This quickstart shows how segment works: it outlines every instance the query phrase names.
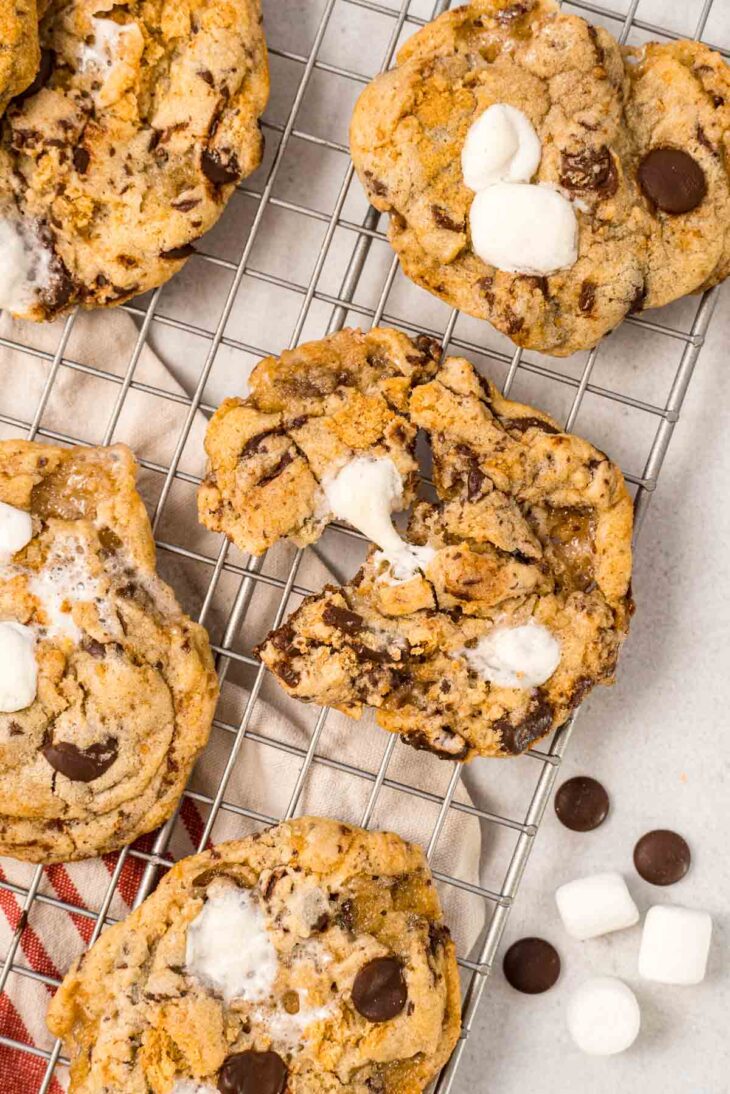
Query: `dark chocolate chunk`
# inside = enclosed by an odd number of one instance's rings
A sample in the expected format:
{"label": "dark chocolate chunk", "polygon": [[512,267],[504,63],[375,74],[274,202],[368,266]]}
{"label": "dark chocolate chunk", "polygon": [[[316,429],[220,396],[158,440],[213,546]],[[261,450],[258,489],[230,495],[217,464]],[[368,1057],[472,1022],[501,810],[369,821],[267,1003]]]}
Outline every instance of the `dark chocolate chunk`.
{"label": "dark chocolate chunk", "polygon": [[160,252],[160,257],[167,260],[178,260],[187,258],[196,252],[193,245],[189,243],[164,251]]}
{"label": "dark chocolate chunk", "polygon": [[407,988],[400,960],[394,957],[383,957],[373,959],[360,969],[353,984],[352,995],[353,1003],[358,1012],[371,1022],[384,1022],[393,1019],[404,1009],[407,1001]]}
{"label": "dark chocolate chunk", "polygon": [[502,750],[510,754],[516,755],[525,751],[531,743],[548,733],[552,726],[553,714],[553,707],[543,694],[538,694],[527,713],[517,724],[513,724],[508,715],[504,715],[495,721],[494,728],[500,733]]}
{"label": "dark chocolate chunk", "polygon": [[609,800],[607,792],[600,782],[588,776],[576,776],[563,783],[556,794],[554,806],[559,820],[568,828],[574,831],[583,832],[591,831],[602,824],[609,812]]}
{"label": "dark chocolate chunk", "polygon": [[236,156],[231,154],[227,161],[223,159],[219,152],[207,150],[202,151],[201,160],[201,170],[208,180],[216,186],[221,186],[235,183],[241,178],[241,170]]}
{"label": "dark chocolate chunk", "polygon": [[547,434],[557,434],[561,431],[548,422],[536,417],[530,416],[517,418],[500,420],[501,425],[507,430],[514,430],[523,433],[532,428],[536,428]]}
{"label": "dark chocolate chunk", "polygon": [[517,941],[510,946],[503,959],[503,972],[509,984],[516,990],[526,994],[540,994],[552,988],[559,978],[561,967],[560,957],[555,948],[543,938],[527,937]]}
{"label": "dark chocolate chunk", "polygon": [[634,850],[634,863],[637,871],[644,880],[654,885],[663,886],[674,884],[685,876],[689,869],[691,861],[691,854],[689,846],[682,836],[670,830],[654,830],[644,835],[637,843]]}
{"label": "dark chocolate chunk", "polygon": [[585,314],[590,314],[594,307],[596,295],[596,287],[595,283],[589,280],[584,280],[581,286],[578,303],[579,310]]}
{"label": "dark chocolate chunk", "polygon": [[598,149],[586,149],[577,153],[562,152],[560,183],[567,189],[594,191],[605,197],[614,195],[618,186],[618,173],[612,156],[606,145]]}
{"label": "dark chocolate chunk", "polygon": [[431,206],[432,215],[437,226],[441,228],[452,232],[459,233],[464,231],[465,227],[463,222],[459,223],[449,216],[446,210],[435,204]]}
{"label": "dark chocolate chunk", "polygon": [[41,752],[52,768],[72,781],[86,783],[94,781],[102,776],[114,763],[118,755],[118,740],[109,736],[105,741],[92,745],[86,749],[81,749],[73,743],[64,741],[50,742],[42,746]]}
{"label": "dark chocolate chunk", "polygon": [[367,184],[370,190],[375,194],[382,197],[386,196],[388,192],[388,189],[385,183],[375,177],[372,171],[366,170],[364,173],[367,180]]}
{"label": "dark chocolate chunk", "polygon": [[329,603],[324,609],[322,618],[326,624],[349,635],[354,635],[358,633],[362,630],[364,621],[362,616],[357,613],[351,611]]}
{"label": "dark chocolate chunk", "polygon": [[74,149],[72,158],[74,166],[79,174],[85,174],[89,166],[91,158],[89,151],[82,146],[79,146]]}
{"label": "dark chocolate chunk", "polygon": [[39,68],[31,84],[23,91],[16,96],[12,101],[14,105],[20,105],[28,99],[39,92],[49,81],[55,68],[56,56],[53,50],[44,47],[41,51]]}
{"label": "dark chocolate chunk", "polygon": [[286,1065],[279,1055],[273,1051],[259,1052],[248,1050],[229,1057],[224,1063],[219,1073],[217,1085],[221,1094],[283,1094],[286,1087],[288,1071]]}
{"label": "dark chocolate chunk", "polygon": [[637,175],[642,191],[653,204],[664,212],[677,215],[692,211],[701,204],[707,193],[707,184],[703,168],[684,150],[668,147],[659,147],[650,151],[640,163]]}

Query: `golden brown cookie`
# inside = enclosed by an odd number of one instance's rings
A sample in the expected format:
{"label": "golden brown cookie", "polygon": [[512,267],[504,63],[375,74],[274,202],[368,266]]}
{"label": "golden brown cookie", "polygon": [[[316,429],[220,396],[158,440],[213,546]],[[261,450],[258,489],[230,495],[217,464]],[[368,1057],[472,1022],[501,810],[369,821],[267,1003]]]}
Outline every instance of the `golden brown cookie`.
{"label": "golden brown cookie", "polygon": [[193,764],[208,739],[217,695],[217,682],[206,632],[182,613],[170,588],[156,576],[154,544],[147,515],[135,487],[135,462],[127,447],[69,449],[22,441],[0,441],[0,636],[4,652],[18,664],[15,677],[0,671],[0,851],[29,861],[50,862],[89,857],[121,847],[161,824],[173,812]]}
{"label": "golden brown cookie", "polygon": [[[404,43],[395,68],[379,76],[362,92],[350,126],[352,159],[373,206],[390,214],[389,237],[409,278],[467,314],[487,319],[519,345],[559,356],[592,347],[628,314],[662,304],[717,282],[728,274],[730,187],[728,179],[727,132],[730,130],[730,80],[723,58],[697,43],[654,45],[625,53],[605,30],[560,10],[554,0],[481,0],[448,11]],[[575,253],[553,267],[489,262],[476,238],[472,216],[484,198],[465,183],[462,152],[473,124],[498,103],[520,110],[539,140],[534,170],[501,198],[505,221],[512,210],[522,210],[527,186],[570,202],[566,215],[574,218]],[[530,238],[541,236],[550,217],[535,214]],[[662,209],[662,188],[686,191]],[[515,229],[527,213],[514,211]],[[654,196],[647,178],[658,175]]]}
{"label": "golden brown cookie", "polygon": [[8,110],[0,139],[0,237],[8,251],[13,237],[17,275],[0,299],[0,306],[32,320],[50,319],[78,304],[88,307],[116,304],[164,282],[180,269],[195,243],[219,218],[236,184],[259,166],[264,142],[258,125],[268,97],[269,81],[260,0],[135,0],[101,5],[94,0],[52,5],[42,24],[43,67],[38,89]]}
{"label": "golden brown cookie", "polygon": [[105,933],[68,975],[51,1004],[48,1020],[52,1033],[63,1038],[71,1058],[70,1094],[209,1094],[252,1091],[262,1094],[420,1094],[447,1060],[458,1038],[460,991],[454,950],[422,850],[390,833],[365,831],[329,820],[309,817],[286,822],[247,839],[224,844],[178,863],[139,909]]}
{"label": "golden brown cookie", "polygon": [[283,537],[303,546],[315,541],[333,516],[321,489],[323,480],[356,456],[390,457],[403,480],[402,508],[413,500],[418,465],[414,457],[416,430],[406,415],[411,389],[436,374],[441,347],[433,340],[423,336],[414,341],[396,330],[380,328],[369,331],[345,330],[260,362],[250,377],[251,394],[245,399],[227,398],[211,420],[204,443],[210,464],[198,498],[200,521],[211,530],[224,532],[240,549],[258,555]]}
{"label": "golden brown cookie", "polygon": [[38,37],[38,12],[35,0],[5,0],[0,7],[0,115],[2,115],[11,99],[23,92],[32,82],[38,69],[40,57]]}
{"label": "golden brown cookie", "polygon": [[413,389],[408,413],[412,424],[426,430],[432,449],[438,503],[419,501],[413,509],[407,539],[420,550],[419,570],[405,580],[398,578],[382,552],[372,552],[361,571],[347,585],[311,597],[260,646],[259,655],[288,693],[304,701],[331,705],[357,718],[366,705],[375,708],[378,723],[411,744],[450,759],[467,760],[477,755],[516,755],[561,724],[596,683],[611,683],[632,608],[630,591],[632,504],[619,469],[584,439],[566,433],[544,413],[504,399],[491,383],[481,380],[467,361],[450,357],[434,380]]}

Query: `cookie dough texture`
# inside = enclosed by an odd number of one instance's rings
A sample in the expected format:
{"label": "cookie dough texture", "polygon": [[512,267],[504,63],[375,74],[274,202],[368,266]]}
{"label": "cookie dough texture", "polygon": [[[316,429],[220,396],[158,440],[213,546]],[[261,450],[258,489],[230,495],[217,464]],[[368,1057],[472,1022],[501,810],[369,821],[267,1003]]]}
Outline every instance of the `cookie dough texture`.
{"label": "cookie dough texture", "polygon": [[0,10],[0,115],[4,112],[11,99],[22,92],[31,84],[39,65],[40,55],[38,40],[38,12],[35,0],[4,0]]}
{"label": "cookie dough texture", "polygon": [[[408,414],[412,424],[426,431],[432,450],[437,502],[418,501],[413,509],[407,537],[411,543],[431,546],[437,552],[421,576],[394,584],[374,552],[351,582],[306,599],[290,619],[263,642],[259,655],[288,693],[301,699],[331,705],[357,718],[365,707],[375,707],[377,722],[412,745],[451,759],[467,760],[476,755],[517,755],[565,721],[595,683],[611,683],[632,608],[630,591],[632,504],[619,469],[587,441],[567,433],[540,411],[506,400],[463,359],[449,358],[434,380],[413,389]],[[492,685],[468,663],[466,652],[495,627],[516,626],[532,621],[545,625],[560,644],[561,660],[554,674],[540,687],[525,690]]]}
{"label": "cookie dough texture", "polygon": [[[292,1094],[418,1094],[448,1059],[460,1031],[459,982],[454,950],[422,850],[387,832],[368,832],[333,821],[309,817],[284,823],[257,835],[178,862],[145,903],[124,922],[109,929],[70,972],[52,1002],[48,1019],[51,1032],[63,1038],[72,1060],[70,1094],[168,1094],[187,1078],[186,1089],[286,1091]],[[275,975],[269,997],[254,1004],[238,997],[227,1001],[186,970],[186,935],[212,895],[238,888],[262,922],[275,954]],[[363,1015],[363,970],[377,960],[396,969],[405,998],[369,1019]],[[271,1075],[286,1069],[286,1085],[225,1085],[221,1077],[243,1072],[251,1052],[268,1054],[260,1069]],[[232,945],[247,945],[243,938],[230,940]]]}
{"label": "cookie dough texture", "polygon": [[[730,75],[721,57],[699,43],[679,42],[623,52],[608,32],[558,10],[553,0],[477,0],[448,12],[408,39],[399,54],[397,67],[375,79],[362,93],[351,123],[351,150],[356,169],[374,207],[390,214],[389,237],[406,274],[418,284],[471,315],[487,319],[519,345],[560,356],[593,346],[629,313],[661,305],[726,277],[730,242],[730,190],[728,180],[728,133],[730,129]],[[556,186],[574,202],[579,228],[579,254],[575,265],[545,277],[517,275],[488,266],[472,251],[468,215],[474,195],[462,180],[461,153],[469,127],[492,103],[508,103],[526,113],[542,142],[542,158],[534,182]],[[637,183],[637,169],[646,152],[666,145],[686,151],[704,171],[708,192],[695,210],[679,216],[659,210]]]}
{"label": "cookie dough texture", "polygon": [[120,3],[77,0],[71,4],[53,3],[42,24],[43,87],[7,112],[0,142],[0,216],[22,224],[28,247],[41,252],[36,290],[24,316],[35,320],[50,319],[78,304],[88,307],[116,304],[166,281],[182,266],[196,240],[216,222],[236,184],[260,164],[263,142],[258,122],[267,101],[269,85],[266,49],[259,0],[124,0]]}
{"label": "cookie dough texture", "polygon": [[31,513],[34,535],[30,543],[0,568],[0,618],[25,624],[35,631],[38,668],[38,696],[30,706],[14,714],[0,714],[0,853],[36,862],[64,861],[92,856],[121,847],[163,822],[173,811],[195,759],[207,741],[218,689],[206,632],[183,615],[170,588],[156,576],[154,545],[144,505],[135,489],[135,462],[127,447],[71,449],[20,441],[0,441],[0,500]]}
{"label": "cookie dough texture", "polygon": [[404,481],[404,508],[414,499],[418,465],[414,456],[416,429],[407,416],[409,396],[415,386],[436,375],[441,347],[427,336],[412,340],[396,330],[378,328],[370,331],[346,330],[262,361],[250,376],[250,396],[225,400],[212,419],[204,442],[210,465],[199,493],[199,513],[202,523],[211,530],[224,532],[240,549],[258,555],[285,536],[301,547],[316,541],[331,518],[319,484],[355,456],[391,457]]}

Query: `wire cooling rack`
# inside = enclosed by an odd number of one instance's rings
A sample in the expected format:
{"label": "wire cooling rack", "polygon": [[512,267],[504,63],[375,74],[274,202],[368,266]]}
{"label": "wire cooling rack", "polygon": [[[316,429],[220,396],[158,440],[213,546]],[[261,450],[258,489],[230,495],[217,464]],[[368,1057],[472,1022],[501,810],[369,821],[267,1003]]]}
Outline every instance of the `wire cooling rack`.
{"label": "wire cooling rack", "polygon": [[[377,67],[388,68],[401,40],[450,5],[444,0],[263,0],[271,18],[276,4],[291,8],[292,20],[310,3],[315,28],[305,53],[289,48],[287,35],[269,40],[274,71],[287,69],[292,93],[283,110],[267,116],[264,126],[271,152],[262,171],[241,186],[237,198],[249,209],[235,262],[205,248],[192,261],[228,275],[208,321],[198,323],[167,307],[164,288],[124,307],[137,320],[138,339],[121,376],[73,360],[67,351],[77,315],[66,320],[54,352],[42,352],[9,339],[0,339],[5,348],[36,354],[47,362],[47,378],[30,421],[0,412],[0,421],[18,434],[68,443],[85,443],[72,420],[60,431],[44,422],[59,376],[82,372],[116,388],[102,441],[114,441],[126,400],[136,391],[184,406],[184,422],[168,464],[141,463],[161,481],[153,521],[159,552],[204,569],[208,579],[199,617],[205,623],[222,579],[232,581],[235,590],[221,638],[214,646],[222,680],[237,661],[254,672],[246,705],[236,725],[217,718],[216,725],[231,734],[231,747],[215,795],[186,791],[207,813],[198,846],[204,847],[219,814],[227,809],[256,824],[268,824],[295,814],[314,764],[324,763],[368,785],[367,802],[359,821],[367,827],[385,788],[413,796],[414,808],[428,804],[436,813],[427,851],[432,860],[450,813],[455,809],[516,834],[500,885],[490,888],[435,871],[439,883],[483,899],[487,920],[476,954],[459,954],[464,987],[463,1036],[436,1086],[439,1094],[458,1089],[457,1069],[575,720],[520,761],[530,803],[516,815],[500,814],[456,796],[463,769],[455,763],[444,793],[437,794],[402,783],[389,770],[398,738],[386,737],[378,770],[366,770],[322,755],[327,712],[319,711],[306,749],[263,738],[266,748],[286,749],[300,764],[286,809],[269,812],[227,801],[226,791],[244,741],[258,738],[251,724],[264,679],[264,669],[235,642],[259,584],[277,590],[276,624],[290,611],[290,595],[309,591],[296,584],[302,552],[295,553],[285,578],[265,574],[263,560],[235,561],[227,544],[221,544],[217,555],[208,555],[162,537],[163,519],[177,482],[195,485],[196,479],[180,467],[195,416],[215,408],[205,395],[217,360],[224,352],[247,360],[272,351],[256,337],[233,337],[229,320],[238,309],[255,308],[260,286],[286,295],[289,345],[345,326],[387,324],[439,337],[446,349],[473,358],[502,380],[503,391],[551,410],[570,429],[575,427],[614,452],[618,436],[630,436],[633,444],[618,454],[635,495],[637,531],[646,514],[716,302],[716,291],[663,312],[629,318],[619,333],[591,352],[563,362],[517,351],[488,327],[437,306],[404,281],[385,239],[385,226],[378,213],[364,205],[341,132],[328,132],[328,114],[333,94],[354,97],[374,73],[332,61],[331,36],[337,28],[374,22],[373,39],[382,46]],[[161,868],[171,865],[169,847],[178,819],[177,815],[156,835],[151,848],[129,847],[118,855],[102,902],[91,911],[47,893],[40,866],[27,887],[0,880],[0,888],[22,901],[23,911],[0,970],[0,993],[12,976],[37,978],[52,987],[58,982],[25,966],[18,951],[35,901],[86,917],[93,922],[92,944],[112,917],[110,909],[126,861],[141,863],[137,905],[152,891]],[[150,386],[135,376],[145,345],[164,329],[189,336],[204,346],[187,396]],[[641,0],[624,0],[623,12],[582,0],[564,6],[606,24],[621,41],[694,36],[722,49],[708,38],[714,0],[698,0],[693,26],[662,26],[638,16]],[[258,245],[276,214],[292,218],[294,245],[307,248],[308,275],[298,278],[267,269]],[[294,146],[338,164],[325,208],[290,167]],[[49,1050],[31,1046],[0,1027],[0,1045],[33,1055],[46,1064],[35,1090],[43,1094],[67,1065],[58,1043]],[[652,11],[663,11],[663,0],[646,0]],[[644,379],[641,383],[631,362],[639,358]],[[312,225],[318,230],[316,246],[310,247]]]}

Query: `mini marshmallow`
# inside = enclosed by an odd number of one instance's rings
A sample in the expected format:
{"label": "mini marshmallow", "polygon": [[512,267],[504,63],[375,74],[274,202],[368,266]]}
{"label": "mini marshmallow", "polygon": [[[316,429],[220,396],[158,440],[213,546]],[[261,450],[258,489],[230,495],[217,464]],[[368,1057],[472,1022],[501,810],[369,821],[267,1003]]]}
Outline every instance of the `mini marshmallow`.
{"label": "mini marshmallow", "polygon": [[0,564],[7,562],[31,540],[33,533],[32,519],[29,513],[6,503],[0,501]]}
{"label": "mini marshmallow", "polygon": [[645,919],[639,956],[639,973],[641,978],[667,984],[682,985],[698,984],[704,979],[710,946],[712,930],[712,919],[708,913],[679,906],[657,905],[650,908]]}
{"label": "mini marshmallow", "polygon": [[635,925],[639,920],[639,912],[621,875],[613,872],[606,872],[571,881],[559,887],[555,895],[559,913],[566,929],[571,936],[582,941]]}
{"label": "mini marshmallow", "polygon": [[567,1008],[567,1025],[571,1038],[582,1051],[590,1055],[607,1056],[623,1052],[631,1046],[639,1033],[641,1016],[638,1001],[630,988],[620,980],[613,977],[602,976],[592,978],[583,983],[570,997]]}
{"label": "mini marshmallow", "polygon": [[503,271],[541,276],[572,266],[578,258],[578,223],[573,205],[559,192],[548,185],[507,182],[499,182],[478,192],[469,211],[473,250],[483,261]]}
{"label": "mini marshmallow", "polygon": [[466,186],[477,192],[498,181],[529,182],[539,166],[542,150],[540,139],[528,117],[520,110],[507,104],[494,103],[470,126],[462,152],[462,171]]}
{"label": "mini marshmallow", "polygon": [[35,655],[35,636],[30,628],[13,621],[2,621],[0,625],[0,712],[13,713],[26,708],[35,700],[37,689],[37,663]]}

